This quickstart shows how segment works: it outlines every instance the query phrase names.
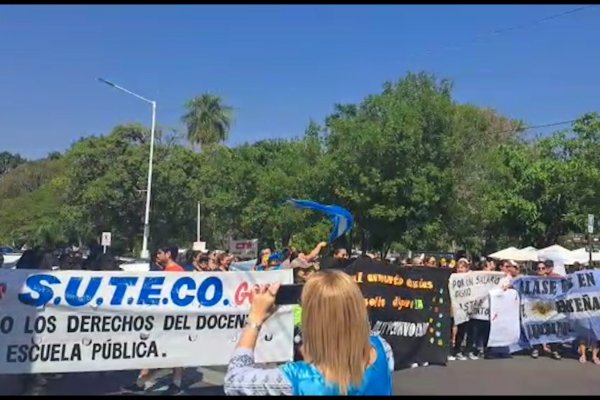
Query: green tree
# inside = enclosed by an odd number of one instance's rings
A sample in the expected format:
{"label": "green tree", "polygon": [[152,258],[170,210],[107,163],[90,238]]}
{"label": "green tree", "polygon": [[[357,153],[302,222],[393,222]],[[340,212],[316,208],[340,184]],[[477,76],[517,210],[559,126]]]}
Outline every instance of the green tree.
{"label": "green tree", "polygon": [[[146,178],[149,147],[141,138],[145,137],[145,128],[135,125],[118,126],[106,137],[90,137],[75,144],[65,158],[68,164],[64,194],[65,202],[76,209],[76,214],[81,217],[81,223],[88,228],[92,237],[87,239],[98,237],[102,231],[112,231],[115,245],[127,251],[131,251],[141,235],[143,228],[143,213],[145,202]],[[159,149],[157,145],[155,163],[159,158]]]}
{"label": "green tree", "polygon": [[449,83],[424,74],[408,74],[405,78],[394,84],[386,82],[382,94],[369,96],[358,106],[339,106],[337,114],[328,119],[327,155],[330,159],[329,169],[331,173],[329,181],[336,201],[351,210],[362,234],[362,248],[374,247],[386,254],[393,242],[399,242],[412,249],[420,243],[432,242],[445,233],[441,222],[448,205],[447,196],[452,186],[447,167],[449,160],[445,139],[450,136],[453,128],[452,119],[453,104],[450,94]]}
{"label": "green tree", "polygon": [[[176,130],[165,136],[157,128],[151,208],[151,247],[171,243],[187,248],[196,239],[195,202],[202,202],[202,238],[212,248],[227,248],[229,239],[259,238],[262,246],[280,247],[291,244],[306,252],[327,236],[332,226],[320,213],[298,210],[281,202],[288,198],[307,199],[348,208],[356,219],[351,241],[366,250],[379,250],[384,257],[390,248],[405,250],[450,250],[456,247],[488,253],[506,245],[542,247],[554,243],[567,233],[583,233],[587,213],[600,214],[600,116],[586,113],[569,128],[544,137],[522,139],[523,122],[507,118],[494,111],[454,101],[451,83],[423,73],[409,74],[399,81],[385,84],[381,92],[368,96],[358,104],[337,105],[322,127],[312,120],[301,137],[291,140],[267,140],[230,148],[219,144],[226,139],[231,123],[231,109],[216,96],[204,95],[189,101],[185,117],[189,142],[202,146],[202,153],[180,145]],[[112,232],[116,251],[135,254],[140,250],[145,205],[150,131],[140,123],[116,126],[107,136],[83,138],[62,155],[50,154],[46,159],[28,162],[13,154],[0,152],[0,242],[54,246],[76,243],[82,244],[108,230]]]}
{"label": "green tree", "polygon": [[22,164],[27,161],[18,154],[14,154],[4,151],[0,153],[0,177],[11,170]]}
{"label": "green tree", "polygon": [[470,105],[456,105],[454,115],[454,129],[446,141],[450,158],[448,166],[452,181],[452,188],[448,196],[451,204],[446,211],[443,221],[446,226],[448,237],[459,248],[466,248],[480,252],[486,248],[491,252],[498,247],[499,235],[490,233],[490,226],[497,210],[493,208],[496,204],[497,184],[490,174],[504,166],[494,164],[501,161],[497,157],[502,147],[508,145],[522,146],[519,140],[523,125],[521,121],[511,120],[490,109],[484,109]]}
{"label": "green tree", "polygon": [[500,146],[488,159],[488,172],[485,178],[489,185],[486,192],[481,193],[481,203],[485,208],[488,234],[502,244],[543,247],[556,243],[561,236],[571,233],[584,233],[587,213],[599,213],[597,188],[600,183],[600,164],[596,158],[600,153],[600,125],[597,114],[586,114],[572,125],[570,130],[560,131],[532,142],[516,142]]}
{"label": "green tree", "polygon": [[208,145],[220,143],[227,139],[232,121],[232,107],[223,104],[223,100],[218,96],[207,94],[202,94],[186,103],[187,112],[182,118],[188,130],[187,137],[190,142],[194,145],[199,145],[201,149]]}

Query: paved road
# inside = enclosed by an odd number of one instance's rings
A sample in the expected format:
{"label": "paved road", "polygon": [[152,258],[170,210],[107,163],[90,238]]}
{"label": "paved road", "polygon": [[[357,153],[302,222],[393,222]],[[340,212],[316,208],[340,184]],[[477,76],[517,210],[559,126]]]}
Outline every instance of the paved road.
{"label": "paved road", "polygon": [[512,359],[465,361],[453,361],[446,367],[431,366],[396,372],[394,382],[394,394],[401,395],[596,395],[600,394],[600,367],[589,362],[583,365],[572,359],[566,359],[557,361],[546,358],[534,360],[527,356],[519,356]]}
{"label": "paved road", "polygon": [[[545,358],[534,360],[525,356],[519,356],[512,359],[502,360],[454,361],[447,367],[430,366],[395,372],[394,380],[394,394],[399,395],[600,395],[600,367],[589,362],[583,365],[572,359],[557,361]],[[120,394],[123,383],[128,385],[135,377],[136,371],[121,371],[123,372],[66,374],[60,379],[50,379],[43,389],[43,394],[64,395]],[[185,379],[188,387],[186,395],[223,395],[222,386],[223,368],[215,370],[198,369],[200,370],[187,369]],[[16,377],[2,376],[0,382],[5,389],[0,394],[6,394],[6,388],[10,386],[16,389]],[[157,387],[168,381],[159,379]]]}

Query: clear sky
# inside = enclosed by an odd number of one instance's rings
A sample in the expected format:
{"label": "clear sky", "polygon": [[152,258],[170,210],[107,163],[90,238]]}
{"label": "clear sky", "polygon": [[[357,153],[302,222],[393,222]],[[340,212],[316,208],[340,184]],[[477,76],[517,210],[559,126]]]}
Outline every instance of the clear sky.
{"label": "clear sky", "polygon": [[600,72],[600,6],[520,29],[493,34],[494,30],[515,27],[577,7],[573,5],[527,6],[320,6],[316,5],[292,6],[107,6],[0,6],[0,151],[18,152],[29,158],[39,158],[51,151],[63,151],[81,136],[106,133],[119,122],[150,122],[150,106],[95,81],[101,76],[158,101],[158,124],[183,129],[180,119],[185,101],[205,91],[220,95],[235,109],[235,122],[228,143],[232,145],[267,138],[287,138],[301,135],[311,118],[321,122],[332,110],[335,103],[358,102],[368,94],[379,92],[384,81],[398,79],[408,71],[424,70],[454,81],[457,100],[495,108],[504,114],[536,124],[572,119],[587,111],[599,111]]}

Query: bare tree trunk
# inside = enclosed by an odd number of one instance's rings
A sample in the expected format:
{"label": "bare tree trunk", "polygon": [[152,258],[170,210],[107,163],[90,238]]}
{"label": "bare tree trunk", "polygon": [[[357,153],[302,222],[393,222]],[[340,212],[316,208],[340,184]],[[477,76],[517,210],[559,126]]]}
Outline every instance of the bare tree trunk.
{"label": "bare tree trunk", "polygon": [[391,243],[384,243],[380,252],[380,256],[382,261],[385,260],[388,254],[391,247]]}
{"label": "bare tree trunk", "polygon": [[366,233],[364,229],[361,229],[361,252],[363,256],[366,254],[367,248],[367,242]]}
{"label": "bare tree trunk", "polygon": [[289,232],[282,237],[282,245],[283,247],[287,247],[290,246],[291,238],[292,236]]}

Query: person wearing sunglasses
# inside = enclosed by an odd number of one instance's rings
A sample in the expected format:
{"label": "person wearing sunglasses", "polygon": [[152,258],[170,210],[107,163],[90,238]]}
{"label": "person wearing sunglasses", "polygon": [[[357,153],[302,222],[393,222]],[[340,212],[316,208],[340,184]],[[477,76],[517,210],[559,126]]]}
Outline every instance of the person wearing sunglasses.
{"label": "person wearing sunglasses", "polygon": [[[550,353],[551,357],[556,360],[560,360],[562,358],[558,351],[558,347],[556,343],[550,344],[540,344],[532,346],[532,350],[531,357],[535,359],[539,357],[540,350],[542,350],[546,353]],[[538,263],[535,270],[538,277],[544,277],[542,278],[553,277],[560,277],[560,275],[553,273],[553,268],[554,264],[552,260],[547,260]]]}
{"label": "person wearing sunglasses", "polygon": [[[561,275],[556,273],[552,270],[554,269],[554,264],[553,260],[548,259],[543,262],[544,267],[546,272],[545,272],[547,277],[561,277]],[[539,266],[543,263],[541,263],[537,265]]]}

